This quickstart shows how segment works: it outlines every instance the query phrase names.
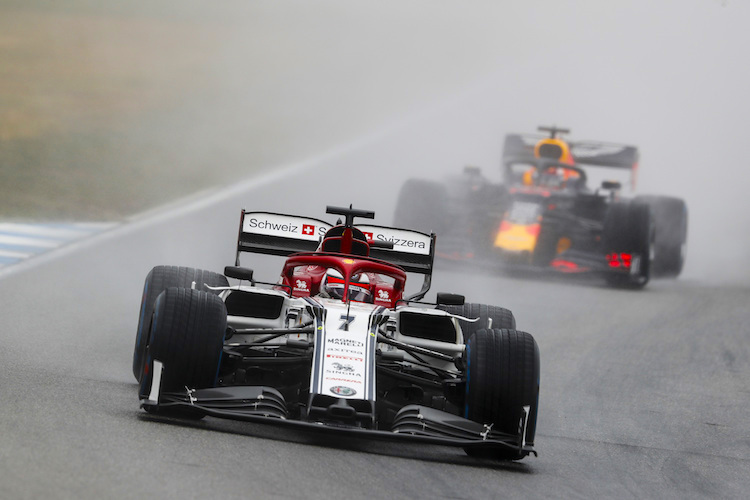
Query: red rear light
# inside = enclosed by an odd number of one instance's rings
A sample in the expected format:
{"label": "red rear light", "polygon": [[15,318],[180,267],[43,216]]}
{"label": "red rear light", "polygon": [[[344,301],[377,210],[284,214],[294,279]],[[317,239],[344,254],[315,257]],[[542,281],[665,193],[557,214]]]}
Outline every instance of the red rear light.
{"label": "red rear light", "polygon": [[609,266],[613,268],[620,268],[618,267],[630,268],[632,261],[632,254],[626,253],[615,253],[611,254],[607,254],[606,257],[609,263]]}
{"label": "red rear light", "polygon": [[569,261],[560,259],[556,259],[550,264],[554,267],[563,270],[575,270],[579,267],[576,263]]}
{"label": "red rear light", "polygon": [[536,223],[537,224],[533,224],[526,226],[525,230],[526,229],[527,233],[535,237],[539,235],[540,231],[540,224]]}
{"label": "red rear light", "polygon": [[499,231],[502,232],[510,231],[512,228],[512,224],[509,222],[505,220],[503,220],[500,225]]}

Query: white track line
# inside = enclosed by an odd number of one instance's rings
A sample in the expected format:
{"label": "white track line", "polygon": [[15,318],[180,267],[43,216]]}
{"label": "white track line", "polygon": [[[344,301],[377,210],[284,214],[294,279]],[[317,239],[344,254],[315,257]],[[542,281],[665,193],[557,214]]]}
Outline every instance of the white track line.
{"label": "white track line", "polygon": [[66,240],[52,239],[46,239],[38,236],[34,237],[20,236],[16,236],[4,234],[0,234],[0,246],[7,245],[30,247],[33,247],[43,249],[50,249],[58,247],[64,244]]}
{"label": "white track line", "polygon": [[65,240],[85,236],[89,234],[93,231],[99,231],[95,228],[91,228],[78,224],[56,224],[42,223],[38,224],[18,223],[0,223],[0,237],[7,235],[13,235],[38,236],[46,238],[52,238]]}
{"label": "white track line", "polygon": [[30,253],[8,250],[0,248],[0,258],[4,257],[7,258],[24,259],[32,257],[35,253]]}

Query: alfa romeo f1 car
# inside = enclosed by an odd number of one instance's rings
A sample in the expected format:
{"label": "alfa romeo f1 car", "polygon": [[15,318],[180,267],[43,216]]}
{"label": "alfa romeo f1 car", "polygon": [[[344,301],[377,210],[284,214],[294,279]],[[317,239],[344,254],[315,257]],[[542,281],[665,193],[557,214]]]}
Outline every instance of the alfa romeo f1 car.
{"label": "alfa romeo f1 car", "polygon": [[[532,335],[516,330],[513,312],[500,307],[464,303],[463,296],[439,293],[435,304],[423,301],[430,287],[435,251],[435,235],[409,230],[353,223],[355,218],[374,218],[374,212],[328,206],[327,212],[345,217],[336,225],[308,217],[242,210],[235,265],[226,267],[223,274],[184,267],[157,266],[146,275],[133,360],[142,408],[147,412],[185,418],[215,417],[274,424],[345,435],[456,446],[475,456],[514,460],[533,454],[539,391],[539,349]],[[240,255],[249,252],[287,257],[278,279],[267,283],[256,281],[253,270],[240,265]],[[424,275],[422,287],[414,295],[406,296],[407,272]]]}
{"label": "alfa romeo f1 car", "polygon": [[436,231],[441,239],[441,258],[485,263],[498,261],[507,268],[565,273],[602,273],[610,284],[641,289],[652,277],[677,277],[684,266],[687,235],[687,207],[682,199],[664,196],[637,196],[629,200],[621,195],[622,182],[604,179],[594,190],[588,186],[594,174],[621,172],[629,174],[630,188],[634,189],[639,153],[635,146],[583,141],[577,142],[565,141],[558,136],[570,131],[553,127],[539,127],[550,135],[510,134],[506,136],[503,151],[503,181],[499,184],[491,183],[476,167],[467,167],[462,174],[444,183],[419,179],[409,179],[401,189],[395,213],[395,224],[401,227]]}

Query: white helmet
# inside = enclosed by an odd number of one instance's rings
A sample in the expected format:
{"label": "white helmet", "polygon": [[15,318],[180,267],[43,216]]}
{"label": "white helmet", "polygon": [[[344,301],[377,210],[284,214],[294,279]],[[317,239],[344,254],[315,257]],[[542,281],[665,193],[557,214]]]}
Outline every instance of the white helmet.
{"label": "white helmet", "polygon": [[[329,268],[326,272],[321,283],[320,290],[320,295],[324,297],[338,299],[343,299],[345,286],[345,281],[341,273],[334,269]],[[366,274],[361,273],[353,276],[349,284],[348,295],[348,299],[352,301],[372,303],[372,294],[369,287],[369,279]]]}

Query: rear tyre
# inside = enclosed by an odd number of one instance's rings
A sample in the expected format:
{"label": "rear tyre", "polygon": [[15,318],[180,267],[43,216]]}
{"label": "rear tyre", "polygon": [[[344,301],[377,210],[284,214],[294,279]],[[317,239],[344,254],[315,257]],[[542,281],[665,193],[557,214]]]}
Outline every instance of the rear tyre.
{"label": "rear tyre", "polygon": [[516,322],[513,313],[508,309],[496,306],[472,303],[467,303],[461,306],[451,305],[439,305],[438,308],[452,314],[472,319],[479,318],[479,320],[474,322],[459,320],[459,324],[465,341],[478,330],[491,328],[496,329],[516,329]]}
{"label": "rear tyre", "polygon": [[211,291],[204,286],[225,287],[229,285],[225,276],[214,272],[185,267],[169,266],[156,266],[147,275],[144,286],[133,358],[133,372],[137,381],[141,382],[145,358],[146,345],[156,298],[165,290],[170,287],[191,288],[194,281],[196,290],[201,290],[211,293],[219,293]]}
{"label": "rear tyre", "polygon": [[549,223],[544,220],[541,223],[539,235],[534,250],[532,258],[532,263],[537,266],[548,267],[556,255],[559,238],[557,224]]}
{"label": "rear tyre", "polygon": [[401,228],[429,232],[442,233],[445,227],[445,205],[447,198],[447,192],[445,186],[438,182],[419,179],[408,179],[400,190],[394,216],[394,226]]}
{"label": "rear tyre", "polygon": [[[524,406],[529,406],[529,415],[525,431],[525,442],[533,446],[537,419],[540,373],[540,358],[537,343],[530,334],[512,329],[483,329],[474,333],[466,343],[467,381],[464,417],[479,423],[492,426],[493,430],[515,435],[524,431],[521,425],[523,421]],[[491,457],[506,460],[514,460],[523,458],[524,454],[517,450],[500,449],[491,451]],[[488,453],[475,449],[465,449],[468,455],[486,457]]]}
{"label": "rear tyre", "polygon": [[141,395],[145,395],[155,359],[163,363],[160,391],[164,392],[183,391],[187,387],[193,389],[214,387],[217,379],[227,321],[226,308],[221,298],[214,294],[193,289],[170,287],[161,293],[155,302],[153,320],[150,331],[150,338],[147,345],[144,375],[142,382]]}
{"label": "rear tyre", "polygon": [[651,263],[653,256],[654,229],[650,210],[647,204],[631,202],[633,203],[614,203],[610,206],[605,219],[604,230],[604,250],[608,255],[615,254],[630,254],[633,258],[631,264],[636,271],[628,273],[616,273],[614,268],[606,277],[607,281],[610,285],[625,288],[639,289],[644,287],[649,281],[651,273]]}
{"label": "rear tyre", "polygon": [[654,258],[652,265],[652,276],[657,277],[666,277],[673,278],[679,276],[684,266],[686,251],[688,224],[688,215],[687,206],[683,199],[664,196],[639,196],[634,200],[648,205],[651,210],[655,227]]}

